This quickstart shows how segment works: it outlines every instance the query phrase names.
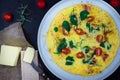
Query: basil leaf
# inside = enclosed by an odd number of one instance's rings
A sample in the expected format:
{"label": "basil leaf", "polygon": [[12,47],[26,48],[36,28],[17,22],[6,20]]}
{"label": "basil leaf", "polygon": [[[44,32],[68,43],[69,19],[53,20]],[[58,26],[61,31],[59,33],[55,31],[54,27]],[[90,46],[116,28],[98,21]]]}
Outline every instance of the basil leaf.
{"label": "basil leaf", "polygon": [[65,28],[69,33],[70,29],[70,25],[68,21],[63,21],[62,26],[62,28]]}
{"label": "basil leaf", "polygon": [[87,10],[84,10],[80,12],[80,16],[81,20],[84,20],[88,17],[89,13]]}
{"label": "basil leaf", "polygon": [[74,58],[71,56],[67,56],[66,59],[66,63],[64,64],[68,65],[72,65],[74,62]]}
{"label": "basil leaf", "polygon": [[70,48],[76,48],[76,47],[73,42],[72,40],[70,41],[69,42]]}
{"label": "basil leaf", "polygon": [[62,40],[57,48],[58,53],[61,53],[62,51],[62,49],[67,47],[67,43],[65,38],[62,39],[64,40]]}
{"label": "basil leaf", "polygon": [[107,41],[104,41],[100,43],[100,46],[104,48],[105,48],[105,42]]}
{"label": "basil leaf", "polygon": [[66,62],[65,65],[72,65],[74,63],[72,62]]}
{"label": "basil leaf", "polygon": [[78,26],[78,21],[76,15],[72,14],[71,16],[70,14],[70,21],[72,25],[74,25]]}
{"label": "basil leaf", "polygon": [[58,32],[58,28],[56,26],[54,29],[55,32]]}
{"label": "basil leaf", "polygon": [[88,53],[90,51],[90,47],[88,46],[84,46],[82,49],[83,53]]}
{"label": "basil leaf", "polygon": [[104,41],[100,43],[100,46],[108,50],[112,48],[110,47],[112,47],[110,43],[106,41]]}

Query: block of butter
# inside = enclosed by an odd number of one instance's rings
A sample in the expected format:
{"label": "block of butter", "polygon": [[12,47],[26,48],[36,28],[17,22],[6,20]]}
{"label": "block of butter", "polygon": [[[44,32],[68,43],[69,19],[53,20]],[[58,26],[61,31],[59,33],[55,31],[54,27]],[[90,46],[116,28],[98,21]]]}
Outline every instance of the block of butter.
{"label": "block of butter", "polygon": [[21,47],[13,46],[6,45],[2,45],[1,47],[0,58],[0,64],[2,65],[15,66],[17,65],[17,63],[21,49],[23,49]]}
{"label": "block of butter", "polygon": [[28,62],[26,63],[31,63],[33,59],[35,51],[34,48],[28,47],[27,48],[24,54],[23,61]]}

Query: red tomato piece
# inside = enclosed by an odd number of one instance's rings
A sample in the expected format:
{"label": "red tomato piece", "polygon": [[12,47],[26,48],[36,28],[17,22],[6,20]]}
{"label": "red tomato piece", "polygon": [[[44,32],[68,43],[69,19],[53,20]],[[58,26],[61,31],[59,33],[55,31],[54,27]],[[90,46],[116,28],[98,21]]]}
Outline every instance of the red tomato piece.
{"label": "red tomato piece", "polygon": [[12,14],[10,13],[5,13],[3,17],[4,21],[8,22],[12,20],[13,18]]}
{"label": "red tomato piece", "polygon": [[62,53],[67,54],[69,54],[71,52],[69,48],[63,48],[62,51]]}
{"label": "red tomato piece", "polygon": [[91,22],[96,18],[94,16],[90,16],[86,18],[87,20],[87,22]]}
{"label": "red tomato piece", "polygon": [[76,28],[75,31],[78,35],[83,35],[87,33],[85,32],[80,28]]}
{"label": "red tomato piece", "polygon": [[102,56],[104,62],[108,57],[109,55],[106,53],[102,55]]}
{"label": "red tomato piece", "polygon": [[106,35],[112,32],[113,31],[109,31],[109,30],[104,33]]}
{"label": "red tomato piece", "polygon": [[45,8],[46,5],[45,0],[38,0],[37,5],[37,7],[41,9]]}
{"label": "red tomato piece", "polygon": [[62,28],[62,31],[65,36],[68,36],[69,32],[64,28]]}
{"label": "red tomato piece", "polygon": [[110,0],[110,4],[114,7],[116,7],[120,6],[120,0]]}
{"label": "red tomato piece", "polygon": [[86,10],[90,10],[92,8],[86,4],[83,4],[83,8]]}
{"label": "red tomato piece", "polygon": [[97,42],[99,42],[100,43],[104,41],[104,36],[100,34],[99,35],[98,34],[96,38]]}
{"label": "red tomato piece", "polygon": [[102,49],[99,47],[95,49],[95,52],[96,56],[101,56],[102,54]]}
{"label": "red tomato piece", "polygon": [[76,55],[77,58],[84,58],[85,56],[83,52],[78,52]]}

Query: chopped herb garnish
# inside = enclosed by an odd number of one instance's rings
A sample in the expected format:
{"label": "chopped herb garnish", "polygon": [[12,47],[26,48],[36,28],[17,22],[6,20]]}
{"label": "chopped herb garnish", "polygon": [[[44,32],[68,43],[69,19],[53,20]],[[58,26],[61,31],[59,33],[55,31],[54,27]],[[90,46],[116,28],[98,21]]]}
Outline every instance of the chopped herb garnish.
{"label": "chopped herb garnish", "polygon": [[91,56],[86,59],[82,59],[84,60],[81,62],[86,63],[90,63],[95,54],[94,52]]}
{"label": "chopped herb garnish", "polygon": [[83,43],[84,39],[81,39],[81,41],[76,43],[76,46],[81,47],[82,43]]}
{"label": "chopped herb garnish", "polygon": [[69,44],[70,48],[76,48],[76,47],[73,42],[72,40],[68,42],[70,43]]}
{"label": "chopped herb garnish", "polygon": [[86,23],[86,26],[90,33],[91,32],[93,31],[93,27],[91,27],[90,23]]}
{"label": "chopped herb garnish", "polygon": [[61,54],[58,52],[54,52],[54,54]]}
{"label": "chopped herb garnish", "polygon": [[70,30],[70,25],[68,21],[63,21],[62,26],[62,28],[66,29],[69,33]]}
{"label": "chopped herb garnish", "polygon": [[62,52],[62,49],[67,47],[66,39],[64,37],[63,39],[60,43],[57,48],[57,52],[60,53]]}
{"label": "chopped herb garnish", "polygon": [[110,50],[112,46],[111,45],[109,42],[105,41],[104,41],[100,43],[100,46],[108,50]]}
{"label": "chopped herb garnish", "polygon": [[80,16],[81,20],[84,20],[88,17],[89,13],[87,10],[84,10],[80,12]]}
{"label": "chopped herb garnish", "polygon": [[58,28],[56,26],[54,29],[55,32],[58,32]]}
{"label": "chopped herb garnish", "polygon": [[74,58],[71,56],[67,56],[66,59],[66,63],[64,64],[68,65],[72,65],[74,62]]}
{"label": "chopped herb garnish", "polygon": [[106,27],[105,24],[102,23],[103,31],[104,35],[106,31]]}
{"label": "chopped herb garnish", "polygon": [[95,28],[90,25],[90,23],[86,23],[86,26],[89,32],[92,33],[90,32],[100,31],[99,27],[95,27]]}
{"label": "chopped herb garnish", "polygon": [[84,46],[82,49],[83,54],[84,53],[88,53],[90,51],[90,47],[88,46]]}

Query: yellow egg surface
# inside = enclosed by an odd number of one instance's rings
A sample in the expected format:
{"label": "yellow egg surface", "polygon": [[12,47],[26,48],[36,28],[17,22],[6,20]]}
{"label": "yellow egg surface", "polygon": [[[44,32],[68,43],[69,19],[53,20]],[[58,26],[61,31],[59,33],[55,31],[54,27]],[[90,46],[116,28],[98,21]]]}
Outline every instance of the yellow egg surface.
{"label": "yellow egg surface", "polygon": [[100,73],[106,68],[110,65],[114,58],[116,54],[117,50],[119,46],[119,37],[117,28],[115,23],[110,15],[106,12],[98,7],[95,6],[90,4],[78,4],[71,6],[64,9],[59,12],[56,16],[52,22],[48,31],[47,34],[46,40],[48,48],[54,62],[61,68],[67,72],[78,75],[85,76],[90,76],[95,75]]}

